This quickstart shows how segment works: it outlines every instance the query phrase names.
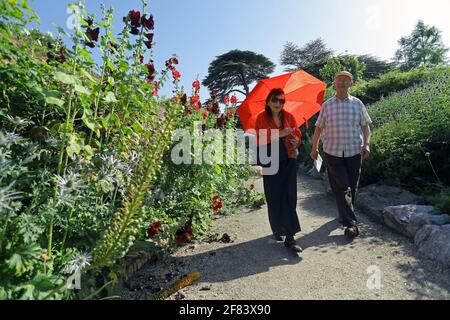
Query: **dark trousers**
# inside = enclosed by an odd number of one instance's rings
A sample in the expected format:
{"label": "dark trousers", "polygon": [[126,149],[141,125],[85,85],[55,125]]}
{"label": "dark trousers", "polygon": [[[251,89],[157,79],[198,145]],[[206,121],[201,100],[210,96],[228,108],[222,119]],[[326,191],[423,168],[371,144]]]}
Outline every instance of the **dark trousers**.
{"label": "dark trousers", "polygon": [[357,220],[355,215],[354,208],[355,195],[357,190],[361,169],[361,155],[359,154],[349,158],[331,156],[331,155],[325,153],[328,176],[331,188],[335,196],[339,214],[339,220],[344,226],[348,227],[356,225]]}

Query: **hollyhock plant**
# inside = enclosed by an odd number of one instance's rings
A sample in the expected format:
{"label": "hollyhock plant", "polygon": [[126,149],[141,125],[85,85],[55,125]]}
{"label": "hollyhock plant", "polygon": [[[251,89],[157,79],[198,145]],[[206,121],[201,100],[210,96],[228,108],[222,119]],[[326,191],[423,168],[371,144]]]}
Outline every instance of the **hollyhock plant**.
{"label": "hollyhock plant", "polygon": [[188,242],[189,238],[189,237],[193,236],[194,232],[193,228],[192,227],[192,218],[190,218],[181,229],[180,227],[176,232],[176,241],[178,244],[182,244]]}
{"label": "hollyhock plant", "polygon": [[146,41],[144,41],[144,43],[148,49],[151,49],[152,47],[153,38],[154,34],[152,33],[148,33],[145,35],[148,40]]}
{"label": "hollyhock plant", "polygon": [[230,101],[230,97],[229,96],[225,96],[223,101],[225,105],[228,105]]}
{"label": "hollyhock plant", "polygon": [[237,102],[237,97],[234,95],[233,95],[230,100],[230,101],[232,104],[236,104]]}

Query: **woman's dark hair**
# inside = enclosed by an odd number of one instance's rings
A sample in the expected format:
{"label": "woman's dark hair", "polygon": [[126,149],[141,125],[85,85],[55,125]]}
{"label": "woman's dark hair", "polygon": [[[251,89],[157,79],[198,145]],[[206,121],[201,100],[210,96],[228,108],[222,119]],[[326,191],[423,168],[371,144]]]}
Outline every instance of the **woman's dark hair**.
{"label": "woman's dark hair", "polygon": [[280,88],[275,88],[271,90],[267,96],[265,102],[265,109],[266,113],[272,117],[272,112],[268,104],[269,104],[269,101],[275,96],[283,95],[285,94],[284,91]]}

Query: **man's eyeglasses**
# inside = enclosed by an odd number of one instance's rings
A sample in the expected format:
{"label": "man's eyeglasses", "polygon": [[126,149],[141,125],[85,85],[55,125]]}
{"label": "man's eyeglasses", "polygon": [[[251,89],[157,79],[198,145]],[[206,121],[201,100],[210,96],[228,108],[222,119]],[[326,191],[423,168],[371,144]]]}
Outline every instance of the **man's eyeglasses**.
{"label": "man's eyeglasses", "polygon": [[278,103],[282,105],[284,105],[286,101],[285,99],[281,99],[274,97],[272,97],[271,100],[272,103]]}

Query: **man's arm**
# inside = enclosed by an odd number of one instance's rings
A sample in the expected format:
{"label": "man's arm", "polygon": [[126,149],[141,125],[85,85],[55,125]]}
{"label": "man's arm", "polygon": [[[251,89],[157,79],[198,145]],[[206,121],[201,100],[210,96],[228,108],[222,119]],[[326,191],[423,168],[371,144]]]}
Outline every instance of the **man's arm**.
{"label": "man's arm", "polygon": [[310,155],[312,159],[317,160],[318,156],[318,143],[323,130],[324,129],[317,126],[316,126],[314,134],[313,139],[312,149]]}

